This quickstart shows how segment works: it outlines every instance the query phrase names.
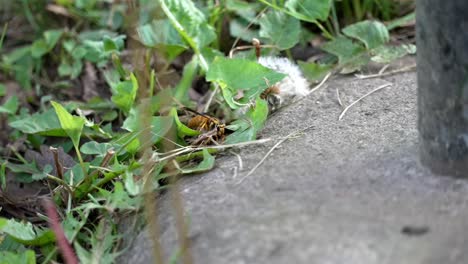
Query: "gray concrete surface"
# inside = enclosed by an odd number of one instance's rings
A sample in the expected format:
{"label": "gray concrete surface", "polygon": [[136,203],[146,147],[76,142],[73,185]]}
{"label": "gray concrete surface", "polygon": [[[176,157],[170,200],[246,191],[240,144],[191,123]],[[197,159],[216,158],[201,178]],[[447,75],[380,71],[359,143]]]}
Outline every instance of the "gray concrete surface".
{"label": "gray concrete surface", "polygon": [[[419,165],[417,154],[416,105],[416,74],[411,72],[390,77],[362,80],[351,77],[332,79],[326,86],[294,105],[287,107],[271,117],[262,133],[262,137],[281,137],[307,126],[314,126],[305,133],[285,141],[255,172],[239,184],[240,179],[255,166],[276,142],[243,148],[237,152],[242,158],[244,170],[236,172],[239,166],[237,157],[227,153],[217,158],[217,167],[208,173],[184,178],[181,182],[181,188],[190,222],[191,248],[196,264],[233,263],[400,264],[437,264],[468,263],[468,181],[441,176],[435,176]],[[177,249],[177,238],[169,195],[162,195],[159,209],[162,232],[161,239],[167,257]],[[151,245],[144,230],[130,242],[130,247],[121,258],[121,263],[154,263],[151,254]],[[352,107],[341,121],[337,120],[342,108],[337,101],[336,88],[340,92],[342,103],[347,105],[374,88],[387,83],[392,83],[391,87],[381,90],[366,98]],[[406,234],[401,230],[409,228],[428,230],[422,234]]]}

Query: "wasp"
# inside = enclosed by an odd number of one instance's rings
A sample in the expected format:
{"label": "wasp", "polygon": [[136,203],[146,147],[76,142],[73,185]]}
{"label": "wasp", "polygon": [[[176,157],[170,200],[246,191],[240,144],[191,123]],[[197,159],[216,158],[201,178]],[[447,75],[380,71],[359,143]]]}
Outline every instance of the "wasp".
{"label": "wasp", "polygon": [[189,108],[184,107],[183,109],[196,115],[188,121],[187,126],[192,129],[193,129],[198,131],[202,133],[195,139],[192,142],[193,145],[206,145],[211,142],[215,142],[215,143],[224,141],[225,135],[225,129],[226,125],[219,120],[218,118],[203,114]]}
{"label": "wasp", "polygon": [[270,85],[268,79],[264,78],[268,88],[267,88],[260,94],[260,98],[267,101],[270,113],[275,111],[279,108],[281,104],[280,89],[277,85]]}

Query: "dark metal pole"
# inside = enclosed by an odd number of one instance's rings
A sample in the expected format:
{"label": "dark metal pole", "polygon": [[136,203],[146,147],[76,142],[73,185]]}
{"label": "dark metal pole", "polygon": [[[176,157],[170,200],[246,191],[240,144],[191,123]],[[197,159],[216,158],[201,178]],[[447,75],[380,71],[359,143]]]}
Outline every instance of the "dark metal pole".
{"label": "dark metal pole", "polygon": [[418,120],[420,147],[420,156],[421,162],[437,174],[441,174],[464,177],[468,177],[468,0],[417,0],[416,11],[418,81]]}

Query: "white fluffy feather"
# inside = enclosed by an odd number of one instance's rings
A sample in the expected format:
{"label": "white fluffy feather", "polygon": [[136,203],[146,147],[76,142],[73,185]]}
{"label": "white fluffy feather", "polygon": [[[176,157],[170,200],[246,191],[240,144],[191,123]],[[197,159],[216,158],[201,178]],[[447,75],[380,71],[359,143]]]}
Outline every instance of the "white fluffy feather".
{"label": "white fluffy feather", "polygon": [[281,104],[279,107],[287,105],[291,103],[295,100],[305,96],[309,93],[310,89],[309,88],[310,84],[304,77],[299,67],[288,59],[283,57],[273,57],[269,56],[267,57],[260,57],[258,61],[260,64],[276,71],[287,75],[284,79],[277,83],[276,84],[280,91]]}

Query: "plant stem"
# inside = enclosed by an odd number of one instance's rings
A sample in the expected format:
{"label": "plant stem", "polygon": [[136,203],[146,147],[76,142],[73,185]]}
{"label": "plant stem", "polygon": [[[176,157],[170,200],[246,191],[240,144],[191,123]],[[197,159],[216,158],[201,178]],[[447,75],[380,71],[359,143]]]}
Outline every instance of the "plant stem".
{"label": "plant stem", "polygon": [[353,0],[353,5],[355,13],[356,21],[358,21],[362,20],[363,15],[362,12],[361,4],[360,1],[362,0]]}

